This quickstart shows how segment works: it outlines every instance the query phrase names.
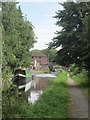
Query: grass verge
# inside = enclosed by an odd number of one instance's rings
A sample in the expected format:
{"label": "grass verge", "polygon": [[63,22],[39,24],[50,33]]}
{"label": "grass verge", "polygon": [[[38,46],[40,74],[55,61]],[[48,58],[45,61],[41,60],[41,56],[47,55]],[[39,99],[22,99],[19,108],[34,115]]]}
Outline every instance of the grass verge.
{"label": "grass verge", "polygon": [[49,73],[49,71],[40,71],[36,70],[36,73],[39,74]]}
{"label": "grass verge", "polygon": [[[68,111],[68,103],[69,99],[68,94],[67,77],[67,73],[64,71],[63,71],[59,74],[58,74],[57,78],[54,79],[49,86],[45,89],[44,93],[40,96],[39,100],[33,105],[27,103],[27,98],[26,100],[24,96],[21,100],[17,98],[17,96],[14,92],[14,96],[10,93],[8,97],[8,93],[4,93],[3,96],[3,100],[2,104],[3,110],[3,118],[65,118],[65,120],[68,119],[69,116]],[[7,94],[7,98],[6,96]]]}
{"label": "grass verge", "polygon": [[84,92],[88,98],[88,75],[87,71],[83,69],[80,73],[75,75],[71,73],[71,76],[74,81],[83,88]]}
{"label": "grass verge", "polygon": [[58,74],[57,78],[53,80],[52,84],[47,88],[39,99],[32,108],[28,117],[35,118],[67,118],[69,117],[68,112],[68,102],[69,98],[68,95],[67,80],[67,73],[64,71],[63,71],[59,74]]}

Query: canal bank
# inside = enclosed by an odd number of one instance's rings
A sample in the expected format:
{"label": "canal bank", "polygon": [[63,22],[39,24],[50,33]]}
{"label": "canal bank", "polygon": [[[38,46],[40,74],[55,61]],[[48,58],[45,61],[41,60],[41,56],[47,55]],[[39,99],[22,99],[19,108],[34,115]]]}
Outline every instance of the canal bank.
{"label": "canal bank", "polygon": [[68,110],[68,105],[69,99],[68,94],[67,79],[67,73],[64,71],[62,71],[62,72],[58,74],[57,79],[56,77],[53,81],[51,78],[50,82],[51,80],[51,84],[45,89],[43,93],[39,98],[34,105],[33,104],[30,112],[29,110],[29,114],[27,116],[31,118],[67,118],[69,117]]}
{"label": "canal bank", "polygon": [[[4,110],[3,108],[3,117],[12,118],[68,118],[68,97],[67,80],[67,74],[64,70],[63,72],[59,73],[57,77],[57,78],[53,79],[55,80],[49,79],[49,81],[52,81],[48,85],[44,90],[43,95],[42,93],[40,97],[33,105],[29,103],[29,105],[26,99],[25,100],[21,101],[17,101],[15,96],[12,97],[11,105],[9,106],[8,102],[9,101],[4,101],[4,103],[6,102],[5,107],[3,103]],[[24,99],[24,97],[22,98]]]}
{"label": "canal bank", "polygon": [[[30,96],[28,98],[28,102],[32,104],[36,104],[35,103],[39,98],[42,93],[43,95],[44,90],[49,86],[54,79],[55,78],[56,78],[55,74],[36,74],[35,80],[32,81],[32,86],[30,92]],[[51,79],[52,79],[52,80],[51,81]]]}

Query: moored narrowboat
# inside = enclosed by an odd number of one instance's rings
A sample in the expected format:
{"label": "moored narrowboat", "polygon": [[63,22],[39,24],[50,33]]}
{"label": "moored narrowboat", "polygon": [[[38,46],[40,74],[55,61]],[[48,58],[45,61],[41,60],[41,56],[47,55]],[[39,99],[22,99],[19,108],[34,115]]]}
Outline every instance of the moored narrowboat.
{"label": "moored narrowboat", "polygon": [[23,91],[26,92],[31,88],[31,74],[29,69],[21,68],[19,68],[15,70],[13,80],[13,82],[16,86],[17,84],[18,89],[18,93],[21,94],[22,94]]}

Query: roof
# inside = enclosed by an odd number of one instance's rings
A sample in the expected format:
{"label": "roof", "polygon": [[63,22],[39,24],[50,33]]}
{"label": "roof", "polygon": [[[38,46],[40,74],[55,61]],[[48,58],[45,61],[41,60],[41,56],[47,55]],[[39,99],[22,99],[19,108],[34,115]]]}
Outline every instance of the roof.
{"label": "roof", "polygon": [[41,52],[34,52],[33,51],[32,56],[42,57],[45,57],[46,55]]}

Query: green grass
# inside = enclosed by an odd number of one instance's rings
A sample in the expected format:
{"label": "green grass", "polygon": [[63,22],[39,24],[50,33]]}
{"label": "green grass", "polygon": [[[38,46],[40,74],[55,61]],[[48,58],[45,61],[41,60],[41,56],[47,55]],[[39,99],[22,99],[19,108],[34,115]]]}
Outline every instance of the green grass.
{"label": "green grass", "polygon": [[36,70],[37,75],[38,74],[49,73],[51,71],[44,71],[42,70],[43,71],[38,70],[40,71]]}
{"label": "green grass", "polygon": [[10,89],[7,91],[3,91],[2,94],[2,116],[3,120],[5,118],[22,118],[26,115],[27,111],[28,110],[29,110],[31,105],[28,105],[28,99],[27,101],[28,96],[30,93],[30,91],[26,93],[23,93],[22,97],[20,97],[19,98],[18,93],[16,89],[17,88],[11,88],[11,91]]}
{"label": "green grass", "polygon": [[88,96],[88,75],[86,70],[82,70],[79,74],[75,75],[72,73],[71,74],[72,79],[79,85],[82,87],[87,96]]}
{"label": "green grass", "polygon": [[68,95],[67,80],[67,73],[63,71],[63,72],[59,74],[57,78],[53,81],[51,85],[47,88],[39,99],[34,106],[33,106],[31,111],[30,112],[30,117],[33,118],[68,118],[68,99],[69,101]]}
{"label": "green grass", "polygon": [[12,95],[11,94],[9,100],[7,96],[6,98],[4,94],[3,95],[3,101],[2,105],[3,109],[3,117],[10,118],[67,118],[64,120],[68,119],[69,115],[68,114],[68,103],[69,99],[68,95],[67,78],[67,73],[64,71],[63,71],[59,74],[58,74],[57,78],[53,79],[55,80],[49,79],[50,85],[45,89],[43,94],[42,94],[37,102],[33,105],[27,103],[27,101],[26,97],[23,96],[21,100],[20,99],[18,100],[16,96],[17,96],[16,94]]}

